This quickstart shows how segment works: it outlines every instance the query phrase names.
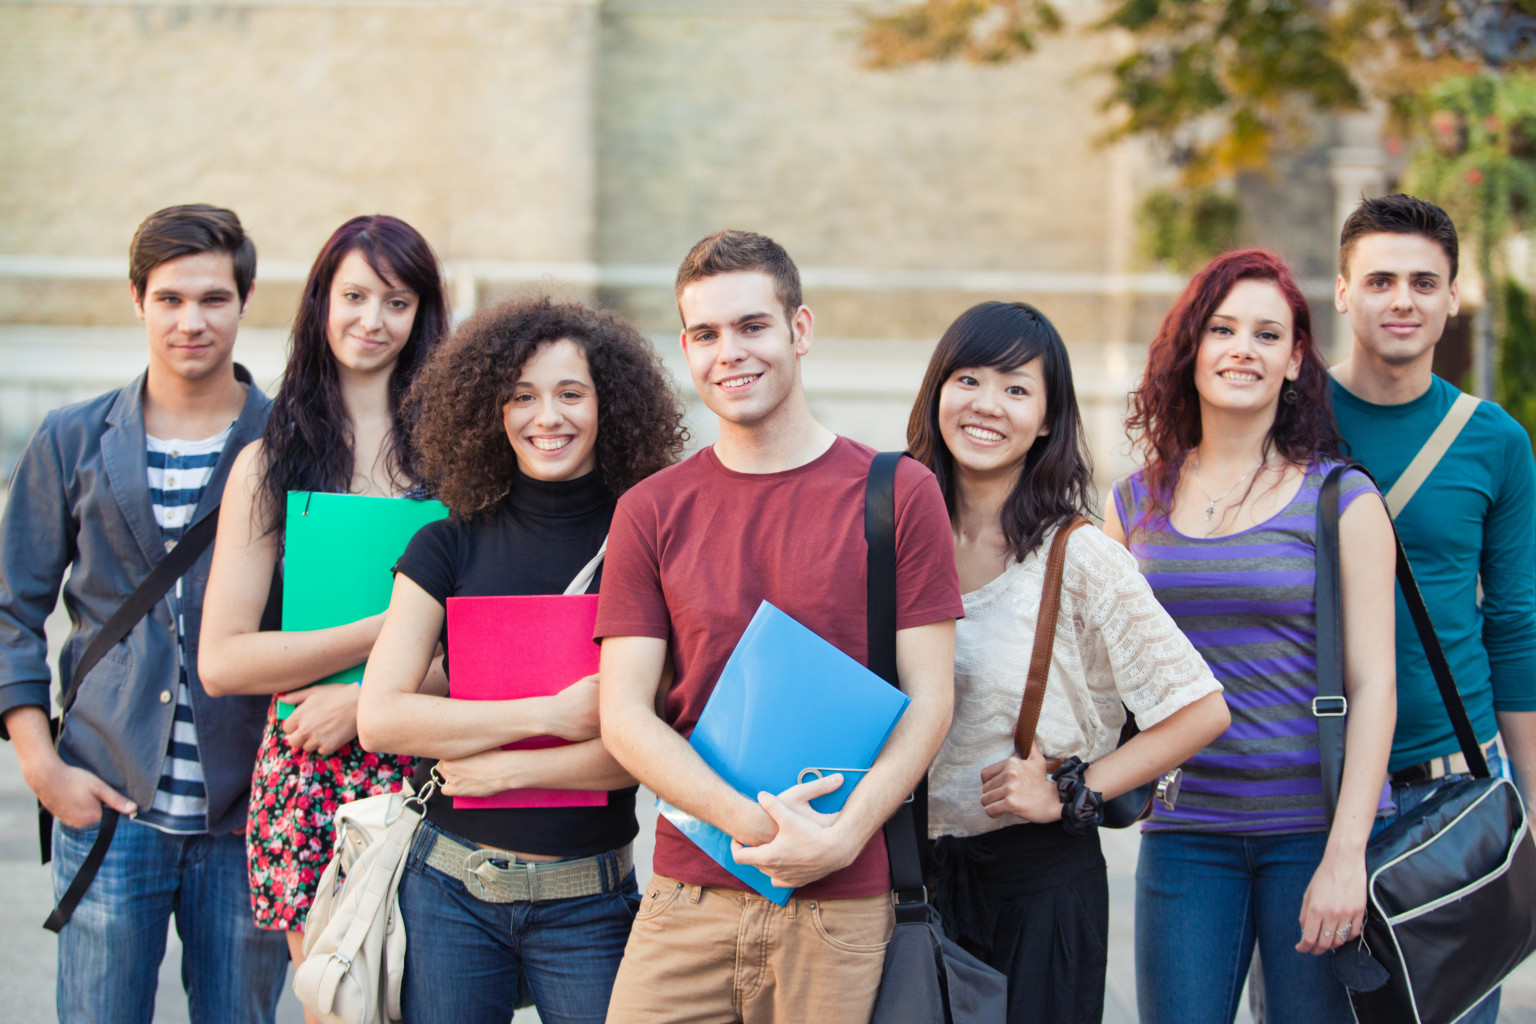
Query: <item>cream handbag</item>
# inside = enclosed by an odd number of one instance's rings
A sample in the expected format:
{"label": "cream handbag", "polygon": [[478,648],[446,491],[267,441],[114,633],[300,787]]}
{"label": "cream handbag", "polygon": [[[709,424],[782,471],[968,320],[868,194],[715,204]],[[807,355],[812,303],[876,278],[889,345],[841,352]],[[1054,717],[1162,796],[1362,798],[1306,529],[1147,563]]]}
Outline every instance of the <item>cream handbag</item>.
{"label": "cream handbag", "polygon": [[406,791],[369,797],[342,806],[337,812],[334,854],[320,878],[317,894],[305,921],[304,960],[294,975],[294,991],[305,1008],[328,1024],[381,1024],[401,1020],[400,990],[406,947],[405,929],[400,914],[397,891],[413,837],[422,818],[426,802],[438,786],[435,775],[419,796]]}

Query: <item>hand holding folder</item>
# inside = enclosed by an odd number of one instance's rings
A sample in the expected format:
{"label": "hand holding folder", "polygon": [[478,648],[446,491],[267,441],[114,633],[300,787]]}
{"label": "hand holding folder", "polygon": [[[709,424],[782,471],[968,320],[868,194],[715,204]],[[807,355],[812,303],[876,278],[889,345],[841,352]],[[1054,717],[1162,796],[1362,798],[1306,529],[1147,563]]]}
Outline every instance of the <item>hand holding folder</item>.
{"label": "hand holding folder", "polygon": [[[820,775],[843,774],[838,789],[809,801],[811,809],[828,814],[841,809],[862,776],[872,765],[911,700],[878,676],[768,602],[764,600],[732,652],[689,740],[709,767],[750,800],[762,792],[778,794]],[[763,896],[783,906],[793,890],[774,885],[762,870],[737,862],[731,851],[731,838],[718,828],[659,800],[660,812],[714,860]]]}
{"label": "hand holding folder", "polygon": [[[415,533],[427,523],[448,517],[448,508],[439,502],[386,497],[294,491],[288,494],[285,536],[282,629],[311,630],[347,624],[386,611],[393,588],[393,567]],[[360,664],[321,679],[310,685],[361,682],[364,666]],[[279,701],[278,718],[287,718],[295,706]]]}

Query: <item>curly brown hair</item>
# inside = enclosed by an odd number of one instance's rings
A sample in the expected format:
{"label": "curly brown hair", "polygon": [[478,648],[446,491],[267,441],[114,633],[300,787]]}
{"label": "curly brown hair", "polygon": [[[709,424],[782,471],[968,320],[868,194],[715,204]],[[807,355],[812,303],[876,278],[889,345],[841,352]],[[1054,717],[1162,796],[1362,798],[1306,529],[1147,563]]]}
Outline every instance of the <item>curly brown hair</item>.
{"label": "curly brown hair", "polygon": [[634,327],[617,316],[578,304],[543,297],[505,302],[479,310],[439,346],[415,378],[409,401],[420,411],[412,436],[419,478],[458,518],[471,519],[487,514],[509,494],[516,478],[516,457],[504,429],[502,411],[527,360],[544,344],[569,339],[584,351],[597,393],[598,429],[595,449],[597,469],[609,491],[616,497],[647,476],[675,462],[687,442],[683,406],[654,348]]}

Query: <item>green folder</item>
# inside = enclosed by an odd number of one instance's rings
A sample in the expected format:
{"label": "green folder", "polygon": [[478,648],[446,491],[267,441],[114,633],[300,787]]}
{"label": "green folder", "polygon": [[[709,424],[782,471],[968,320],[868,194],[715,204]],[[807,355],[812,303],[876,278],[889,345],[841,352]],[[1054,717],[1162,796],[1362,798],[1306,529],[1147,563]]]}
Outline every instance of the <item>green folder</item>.
{"label": "green folder", "polygon": [[[318,629],[345,624],[387,610],[393,586],[393,566],[415,533],[425,524],[446,518],[449,510],[439,501],[294,491],[288,494],[283,591],[282,627],[285,631]],[[320,679],[313,685],[360,682],[365,667],[361,664]],[[294,705],[278,702],[278,718],[287,718]]]}

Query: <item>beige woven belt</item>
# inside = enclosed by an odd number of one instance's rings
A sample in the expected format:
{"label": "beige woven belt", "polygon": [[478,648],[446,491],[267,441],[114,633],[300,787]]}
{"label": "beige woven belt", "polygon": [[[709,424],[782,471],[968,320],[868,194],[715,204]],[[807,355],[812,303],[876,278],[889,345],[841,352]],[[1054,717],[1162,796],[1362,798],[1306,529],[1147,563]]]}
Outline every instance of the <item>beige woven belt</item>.
{"label": "beige woven belt", "polygon": [[468,848],[440,834],[427,857],[427,864],[462,882],[471,894],[486,902],[503,903],[584,897],[615,889],[632,869],[632,848],[628,845],[616,851],[617,865],[615,877],[605,880],[600,856],[551,862],[520,861],[508,851],[492,848]]}

